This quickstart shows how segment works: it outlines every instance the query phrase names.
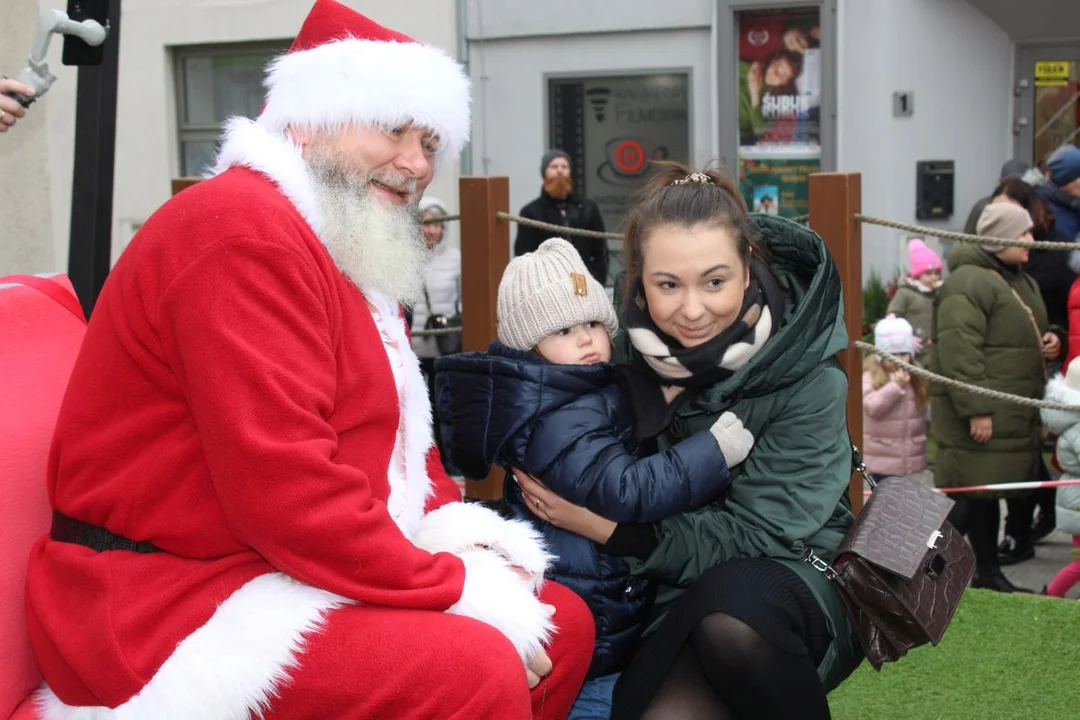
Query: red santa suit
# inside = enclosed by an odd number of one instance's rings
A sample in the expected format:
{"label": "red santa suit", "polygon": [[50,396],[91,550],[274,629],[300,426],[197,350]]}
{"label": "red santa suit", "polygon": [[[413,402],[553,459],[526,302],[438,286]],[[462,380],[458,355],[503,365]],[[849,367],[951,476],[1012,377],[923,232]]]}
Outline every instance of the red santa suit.
{"label": "red santa suit", "polygon": [[[433,447],[428,397],[399,309],[371,289],[360,290],[338,269],[320,238],[322,224],[308,167],[282,130],[290,123],[415,121],[440,133],[442,153],[454,157],[468,136],[468,85],[458,65],[439,51],[394,35],[330,0],[319,0],[290,53],[271,68],[267,108],[257,121],[233,120],[222,147],[218,175],[171,199],[147,221],[122,255],[98,300],[61,409],[48,471],[52,506],[66,516],[162,551],[99,550],[45,537],[32,550],[27,585],[28,626],[47,684],[38,695],[38,712],[45,718],[402,718],[561,717],[567,712],[587,671],[593,641],[591,616],[576,595],[552,583],[540,587],[548,556],[532,529],[462,500]],[[521,664],[545,645],[555,669],[530,695]],[[341,26],[355,37],[327,44],[328,30]],[[323,87],[304,103],[305,82]]]}

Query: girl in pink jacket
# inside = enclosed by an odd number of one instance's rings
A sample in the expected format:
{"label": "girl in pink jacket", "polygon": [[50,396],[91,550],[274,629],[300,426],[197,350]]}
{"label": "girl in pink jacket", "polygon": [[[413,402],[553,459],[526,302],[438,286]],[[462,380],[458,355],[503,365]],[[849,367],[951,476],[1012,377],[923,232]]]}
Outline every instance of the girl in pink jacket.
{"label": "girl in pink jacket", "polygon": [[[864,459],[869,471],[876,477],[895,476],[908,476],[921,472],[927,466],[925,451],[928,397],[928,384],[923,378],[915,377],[892,363],[871,354],[866,360],[863,373]],[[911,363],[915,349],[914,330],[908,321],[890,314],[875,325],[875,346]]]}

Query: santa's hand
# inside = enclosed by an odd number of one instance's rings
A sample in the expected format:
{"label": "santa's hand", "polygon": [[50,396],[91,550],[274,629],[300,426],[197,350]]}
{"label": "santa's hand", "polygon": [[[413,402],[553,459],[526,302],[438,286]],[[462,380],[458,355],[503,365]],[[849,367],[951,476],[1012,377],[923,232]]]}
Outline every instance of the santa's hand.
{"label": "santa's hand", "polygon": [[447,612],[472,618],[486,623],[497,629],[511,641],[526,666],[543,651],[543,644],[547,642],[553,629],[551,605],[544,605],[535,594],[531,581],[517,572],[502,556],[489,550],[475,550],[461,553],[460,557],[465,567],[465,579],[460,599]]}
{"label": "santa's hand", "polygon": [[547,676],[552,671],[552,663],[546,652],[541,650],[539,653],[526,663],[526,672],[529,688],[533,689],[539,684],[542,678]]}
{"label": "santa's hand", "polygon": [[531,524],[524,521],[507,519],[487,507],[475,503],[451,502],[429,513],[423,518],[413,538],[414,544],[430,552],[448,552],[459,554],[479,547],[489,549],[503,556],[511,566],[519,568],[530,581],[534,590],[539,590],[546,570],[552,559],[539,533]]}

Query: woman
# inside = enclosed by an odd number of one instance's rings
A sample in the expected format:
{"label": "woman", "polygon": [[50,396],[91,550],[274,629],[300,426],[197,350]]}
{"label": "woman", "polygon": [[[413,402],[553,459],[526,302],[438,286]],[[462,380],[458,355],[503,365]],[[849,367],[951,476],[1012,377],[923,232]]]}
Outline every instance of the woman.
{"label": "woman", "polygon": [[724,412],[733,412],[757,440],[746,462],[732,470],[732,487],[726,500],[649,525],[616,524],[567,503],[527,476],[515,474],[538,517],[604,544],[604,551],[626,556],[636,569],[660,585],[648,638],[619,680],[612,717],[693,718],[829,718],[826,694],[857,666],[861,658],[836,588],[801,559],[808,548],[830,559],[852,520],[847,494],[852,462],[845,417],[847,379],[832,357],[848,345],[841,312],[839,275],[820,238],[802,226],[772,216],[750,216],[741,196],[726,177],[670,165],[652,180],[630,216],[624,243],[628,272],[624,318],[630,344],[628,374],[642,437],[655,437],[662,448],[708,426]]}
{"label": "woman", "polygon": [[[1046,382],[1046,361],[1056,359],[1062,349],[1059,337],[1050,331],[1046,310],[1035,282],[1020,269],[1028,259],[1028,248],[962,244],[953,249],[948,258],[950,274],[940,289],[932,335],[936,350],[931,359],[932,371],[968,384],[1032,398],[1041,398]],[[938,487],[962,487],[1028,480],[1038,476],[1041,440],[1038,409],[993,400],[981,395],[934,384],[931,389],[932,435],[937,444],[934,481]],[[999,493],[958,494],[951,519],[958,530],[968,536],[976,556],[977,570],[971,586],[1003,592],[1031,592],[1014,586],[1000,571],[997,540],[1000,521]],[[997,198],[985,208],[976,227],[980,236],[1031,241],[1034,222],[1026,209],[1007,199]]]}
{"label": "woman", "polygon": [[[444,222],[431,222],[420,225],[427,245],[433,251],[433,258],[425,276],[424,289],[424,300],[412,309],[411,329],[414,333],[424,329],[432,314],[441,314],[451,317],[461,314],[461,252],[446,241]],[[413,337],[412,346],[421,362],[421,369],[428,383],[429,397],[434,399],[435,360],[441,354],[435,337]],[[424,196],[419,203],[420,220],[433,220],[444,217],[448,214],[442,201],[432,196]],[[442,447],[438,417],[433,406],[433,431],[437,444]],[[454,468],[447,468],[449,473]]]}
{"label": "woman", "polygon": [[[1008,497],[1007,502],[1007,514],[1005,522],[1005,536],[999,548],[998,558],[1001,565],[1015,564],[1035,557],[1034,543],[1044,538],[1053,531],[1055,523],[1056,488],[1045,488],[1026,495]],[[1066,252],[1031,249],[1023,269],[1037,284],[1045,306],[1050,328],[1060,335],[1063,342],[1062,358],[1072,351],[1067,340],[1069,293],[1077,276],[1070,268]],[[1070,241],[1068,237],[1056,229],[1054,215],[1047,201],[1028,183],[1018,178],[1005,179],[995,190],[991,198],[993,202],[1011,201],[1025,208],[1033,220],[1032,237],[1037,241]],[[1052,480],[1046,464],[1039,462],[1037,480]],[[1057,363],[1051,363],[1047,373],[1052,377],[1060,368]],[[1038,508],[1038,521],[1032,519]]]}

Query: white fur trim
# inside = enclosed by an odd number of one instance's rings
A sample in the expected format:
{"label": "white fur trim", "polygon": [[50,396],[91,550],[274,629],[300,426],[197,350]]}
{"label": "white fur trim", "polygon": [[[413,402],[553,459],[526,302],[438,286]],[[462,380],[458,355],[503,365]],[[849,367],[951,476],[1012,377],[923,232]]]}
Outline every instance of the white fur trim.
{"label": "white fur trim", "polygon": [[448,552],[459,554],[471,546],[486,545],[505,557],[511,564],[522,568],[534,578],[534,589],[539,590],[545,573],[554,557],[547,552],[542,536],[529,522],[515,519],[506,519],[491,509],[475,503],[451,502],[427,514],[422,521],[413,541],[417,546],[430,552]]}
{"label": "white fur trim", "polygon": [[255,577],[224,601],[205,624],[183,640],[140,692],[117,708],[65,705],[47,685],[36,693],[34,701],[39,716],[47,720],[140,720],[146,718],[201,718],[205,720],[247,720],[253,714],[261,718],[276,695],[278,686],[287,679],[308,634],[319,631],[328,612],[352,601],[296,581],[278,572]]}
{"label": "white fur trim", "polygon": [[407,338],[404,319],[399,309],[377,291],[365,288],[363,294],[378,310],[377,324],[380,330],[396,342],[404,370],[403,392],[399,398],[400,420],[404,429],[404,445],[401,449],[405,467],[405,478],[400,477],[391,463],[388,476],[390,491],[387,505],[390,513],[405,536],[411,539],[418,529],[428,499],[434,489],[427,472],[427,458],[433,446],[432,418],[427,386],[420,369],[420,363]]}
{"label": "white fur trim", "polygon": [[301,214],[318,237],[322,240],[323,225],[313,179],[298,147],[284,132],[274,133],[246,118],[231,118],[225,126],[221,147],[210,175],[217,175],[232,167],[245,167],[258,172],[270,179]]}
{"label": "white fur trim", "polygon": [[[1068,405],[1080,405],[1080,390],[1071,387],[1067,384],[1065,376],[1057,374],[1048,382],[1045,393],[1045,400]],[[1043,408],[1040,412],[1043,421],[1053,435],[1061,435],[1070,427],[1080,421],[1080,413],[1049,409]]]}
{"label": "white fur trim", "polygon": [[494,627],[510,640],[524,661],[534,657],[549,640],[554,627],[550,616],[535,593],[531,584],[510,568],[508,561],[500,555],[487,550],[466,552],[461,555],[466,573],[462,596],[447,612],[477,619]]}
{"label": "white fur trim", "polygon": [[468,139],[470,127],[470,81],[459,63],[440,49],[419,43],[388,42],[348,38],[280,56],[271,63],[266,79],[267,103],[257,122],[271,130],[280,132],[291,124],[307,127],[339,127],[351,123],[392,128],[411,122],[434,131],[440,136],[439,158],[457,158]]}

